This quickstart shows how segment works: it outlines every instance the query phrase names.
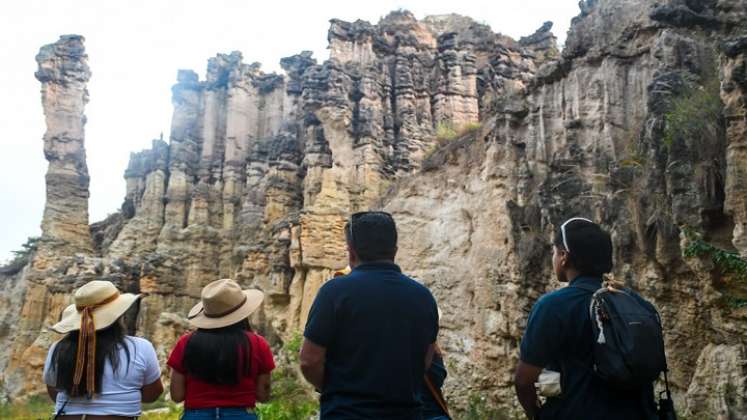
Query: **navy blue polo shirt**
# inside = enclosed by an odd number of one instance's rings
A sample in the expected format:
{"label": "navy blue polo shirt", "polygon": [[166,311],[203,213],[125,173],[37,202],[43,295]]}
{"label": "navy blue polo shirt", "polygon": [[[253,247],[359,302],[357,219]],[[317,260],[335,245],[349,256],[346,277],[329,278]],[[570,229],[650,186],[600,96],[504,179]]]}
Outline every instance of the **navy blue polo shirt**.
{"label": "navy blue polo shirt", "polygon": [[304,336],[312,342],[326,348],[325,376],[320,402],[322,419],[422,419],[421,406],[418,393],[423,380],[425,356],[430,345],[436,341],[438,330],[438,314],[435,299],[426,287],[402,274],[398,266],[392,263],[372,263],[358,266],[348,275],[332,279],[321,287],[310,310]]}
{"label": "navy blue polo shirt", "polygon": [[520,348],[520,359],[528,364],[561,372],[562,396],[549,398],[540,411],[540,419],[574,420],[579,419],[592,420],[597,419],[604,420],[657,419],[652,384],[640,390],[624,392],[610,388],[593,373],[593,335],[589,307],[593,292],[573,286],[584,283],[599,288],[602,282],[601,278],[580,276],[573,280],[568,286],[544,295],[538,300],[532,309]]}

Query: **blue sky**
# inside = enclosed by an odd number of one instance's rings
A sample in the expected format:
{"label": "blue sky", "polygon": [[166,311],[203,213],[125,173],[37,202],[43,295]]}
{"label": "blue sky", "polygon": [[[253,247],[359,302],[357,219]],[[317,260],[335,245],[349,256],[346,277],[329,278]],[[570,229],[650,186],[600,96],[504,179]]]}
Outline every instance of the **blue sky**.
{"label": "blue sky", "polygon": [[122,176],[131,152],[149,147],[150,141],[162,132],[168,137],[171,112],[170,89],[180,68],[191,68],[203,76],[207,59],[219,52],[242,51],[245,62],[261,61],[264,71],[279,71],[278,59],[310,49],[319,61],[328,58],[326,38],[329,18],[369,20],[372,24],[392,10],[407,9],[420,18],[433,14],[458,13],[490,25],[493,30],[516,38],[530,34],[548,19],[554,22],[553,32],[563,41],[572,17],[578,14],[578,0],[444,1],[292,1],[258,2],[231,0],[192,1],[140,0],[116,1],[86,0],[9,0],[0,5],[0,37],[5,41],[0,53],[0,128],[0,185],[2,232],[0,236],[0,261],[10,258],[10,250],[18,249],[28,236],[39,235],[44,203],[44,178],[47,164],[44,159],[42,137],[45,129],[39,93],[40,85],[33,75],[36,70],[35,56],[42,45],[56,41],[61,34],[76,33],[85,36],[92,76],[89,86],[90,101],[87,107],[86,146],[91,180],[89,210],[91,222],[100,220],[118,209],[124,196],[125,184]]}

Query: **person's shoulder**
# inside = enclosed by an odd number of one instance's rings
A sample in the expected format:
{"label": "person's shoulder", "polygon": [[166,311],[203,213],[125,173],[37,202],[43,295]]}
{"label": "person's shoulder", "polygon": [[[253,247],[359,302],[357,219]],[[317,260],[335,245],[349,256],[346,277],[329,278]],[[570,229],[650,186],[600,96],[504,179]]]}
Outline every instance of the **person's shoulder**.
{"label": "person's shoulder", "polygon": [[535,304],[535,306],[548,306],[563,305],[566,299],[575,291],[568,287],[564,287],[559,289],[546,293],[539,298]]}
{"label": "person's shoulder", "polygon": [[138,346],[144,346],[151,345],[152,347],[152,343],[144,337],[126,335],[126,340],[128,340],[134,344]]}
{"label": "person's shoulder", "polygon": [[269,345],[266,339],[261,335],[255,332],[251,331],[247,331],[246,333],[248,337],[263,345],[265,345],[269,346]]}
{"label": "person's shoulder", "polygon": [[145,338],[136,336],[129,336],[129,335],[125,337],[125,341],[133,346],[137,350],[151,351],[155,351],[155,347],[152,342],[151,342]]}
{"label": "person's shoulder", "polygon": [[328,280],[320,287],[320,292],[324,291],[324,293],[335,293],[339,291],[347,288],[356,286],[357,283],[354,281],[360,273],[354,271],[349,274],[335,277]]}
{"label": "person's shoulder", "polygon": [[401,276],[406,283],[410,286],[412,290],[425,296],[432,296],[431,290],[422,283],[415,279],[403,273]]}

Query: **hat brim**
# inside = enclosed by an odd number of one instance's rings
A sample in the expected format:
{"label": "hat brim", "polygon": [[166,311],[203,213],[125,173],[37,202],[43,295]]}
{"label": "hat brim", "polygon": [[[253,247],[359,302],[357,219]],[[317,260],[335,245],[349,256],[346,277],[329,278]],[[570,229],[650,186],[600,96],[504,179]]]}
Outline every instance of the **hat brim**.
{"label": "hat brim", "polygon": [[222,317],[208,317],[203,310],[202,302],[197,303],[188,313],[188,322],[194,327],[204,329],[213,329],[225,327],[234,324],[247,318],[258,309],[264,299],[264,292],[254,289],[250,289],[242,291],[246,297],[246,301],[238,308],[232,312]]}
{"label": "hat brim", "polygon": [[[137,300],[141,298],[141,294],[135,294],[125,293],[120,295],[115,300],[99,307],[93,310],[93,319],[96,331],[109,327],[127,311]],[[80,329],[81,319],[81,315],[75,308],[75,303],[65,309],[63,313],[63,318],[57,323],[50,328],[59,334],[65,334]]]}

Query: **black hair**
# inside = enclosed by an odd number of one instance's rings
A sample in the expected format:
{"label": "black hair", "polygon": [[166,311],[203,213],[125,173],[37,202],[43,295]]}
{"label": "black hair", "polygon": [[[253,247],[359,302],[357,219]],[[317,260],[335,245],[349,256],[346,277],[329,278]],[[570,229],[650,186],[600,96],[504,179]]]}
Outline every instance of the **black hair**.
{"label": "black hair", "polygon": [[397,232],[396,225],[393,219],[389,214],[381,212],[368,212],[358,215],[354,215],[345,227],[346,238],[351,247],[354,249],[360,261],[365,262],[387,260],[394,260],[397,249]]}
{"label": "black hair", "polygon": [[565,226],[565,239],[569,249],[566,249],[563,239],[563,234],[560,227],[555,232],[554,245],[569,253],[569,260],[573,267],[582,275],[601,276],[612,271],[613,265],[613,249],[610,235],[597,224],[583,220],[573,220]]}
{"label": "black hair", "polygon": [[[110,326],[104,329],[96,331],[95,376],[95,393],[100,394],[102,382],[102,378],[106,359],[110,361],[113,371],[117,371],[120,362],[119,353],[119,347],[124,348],[127,359],[127,363],[129,367],[130,357],[129,349],[125,342],[126,336],[124,327],[120,318]],[[55,389],[63,390],[70,396],[86,395],[85,379],[74,389],[73,382],[77,352],[79,331],[72,331],[56,344],[51,360],[51,364],[56,374]],[[86,377],[87,367],[84,363],[82,378]]]}
{"label": "black hair", "polygon": [[190,337],[187,342],[184,355],[183,364],[188,374],[204,382],[219,385],[233,385],[238,384],[241,378],[250,375],[251,345],[246,331],[252,331],[247,318],[239,322],[225,327],[213,329],[197,329]]}

